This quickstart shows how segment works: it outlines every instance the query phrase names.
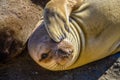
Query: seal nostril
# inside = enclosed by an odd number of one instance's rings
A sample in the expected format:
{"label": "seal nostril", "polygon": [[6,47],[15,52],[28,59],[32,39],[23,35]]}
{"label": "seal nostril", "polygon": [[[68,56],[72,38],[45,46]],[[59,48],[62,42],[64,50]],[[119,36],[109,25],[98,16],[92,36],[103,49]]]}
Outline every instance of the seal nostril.
{"label": "seal nostril", "polygon": [[69,52],[65,51],[64,51],[60,49],[57,50],[59,51],[57,51],[59,56],[63,58],[67,58],[71,55],[72,51],[71,53],[68,51]]}
{"label": "seal nostril", "polygon": [[73,50],[72,50],[68,52],[71,53],[69,54],[73,53]]}
{"label": "seal nostril", "polygon": [[59,49],[58,48],[58,52],[61,54],[66,54],[63,50]]}

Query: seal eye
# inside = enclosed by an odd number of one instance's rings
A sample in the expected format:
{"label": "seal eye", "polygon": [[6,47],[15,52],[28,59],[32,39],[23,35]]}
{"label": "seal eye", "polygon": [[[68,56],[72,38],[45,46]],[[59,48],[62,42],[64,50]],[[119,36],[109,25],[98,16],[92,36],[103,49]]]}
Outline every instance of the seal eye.
{"label": "seal eye", "polygon": [[48,57],[51,50],[50,51],[46,53],[42,53],[41,56],[42,57],[38,60],[41,61],[47,58]]}
{"label": "seal eye", "polygon": [[45,59],[49,56],[48,55],[47,53],[43,53],[41,56],[41,60]]}

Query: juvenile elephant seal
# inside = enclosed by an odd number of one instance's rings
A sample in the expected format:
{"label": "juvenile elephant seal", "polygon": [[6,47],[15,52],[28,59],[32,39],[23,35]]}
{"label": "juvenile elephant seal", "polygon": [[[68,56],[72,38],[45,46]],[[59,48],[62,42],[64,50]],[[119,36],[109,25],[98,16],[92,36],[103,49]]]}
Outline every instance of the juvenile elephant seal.
{"label": "juvenile elephant seal", "polygon": [[[22,53],[22,52],[25,48],[26,47],[26,43],[28,39],[32,33],[33,30],[35,26],[32,25],[35,25],[38,20],[40,20],[41,13],[42,11],[42,7],[40,7],[34,6],[36,5],[32,3],[31,0],[0,0],[0,64],[4,63],[4,64],[9,62],[12,59]],[[42,4],[44,3],[40,3],[40,5]],[[37,12],[39,13],[34,13]]]}
{"label": "juvenile elephant seal", "polygon": [[69,0],[50,0],[52,1],[48,2],[44,10],[44,19],[43,24],[47,31],[47,32],[42,33],[43,29],[36,29],[32,36],[30,38],[28,42],[28,46],[29,52],[31,56],[38,64],[47,69],[55,71],[60,70],[67,70],[75,68],[83,65],[100,59],[113,54],[120,51],[120,5],[120,0]]}

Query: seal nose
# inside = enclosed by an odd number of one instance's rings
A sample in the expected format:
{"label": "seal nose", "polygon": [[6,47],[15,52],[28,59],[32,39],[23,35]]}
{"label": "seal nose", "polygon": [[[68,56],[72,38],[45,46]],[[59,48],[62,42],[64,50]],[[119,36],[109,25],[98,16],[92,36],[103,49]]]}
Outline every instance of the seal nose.
{"label": "seal nose", "polygon": [[61,55],[66,56],[67,54],[67,56],[71,55],[74,51],[73,45],[68,41],[64,39],[64,40],[59,43],[58,46],[57,52]]}
{"label": "seal nose", "polygon": [[69,51],[67,52],[60,49],[58,49],[58,52],[60,56],[65,57],[69,57],[69,56],[71,53],[71,51]]}
{"label": "seal nose", "polygon": [[67,51],[60,49],[59,48],[56,52],[57,57],[58,55],[57,62],[59,65],[64,65],[68,63],[69,61],[70,59],[71,61],[73,51],[71,51],[67,50],[69,51],[65,50]]}

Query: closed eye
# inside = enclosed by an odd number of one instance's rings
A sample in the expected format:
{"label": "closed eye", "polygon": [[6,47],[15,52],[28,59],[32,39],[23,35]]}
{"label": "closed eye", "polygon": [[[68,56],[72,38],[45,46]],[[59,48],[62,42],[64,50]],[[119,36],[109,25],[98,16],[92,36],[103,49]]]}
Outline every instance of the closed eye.
{"label": "closed eye", "polygon": [[38,60],[41,61],[45,59],[48,58],[50,51],[47,53],[42,53],[41,58]]}
{"label": "closed eye", "polygon": [[48,53],[44,53],[41,55],[41,59],[46,59],[48,57]]}
{"label": "closed eye", "polygon": [[41,61],[47,58],[48,57],[48,53],[43,53],[40,58],[39,61]]}

